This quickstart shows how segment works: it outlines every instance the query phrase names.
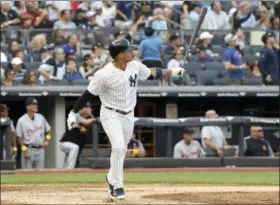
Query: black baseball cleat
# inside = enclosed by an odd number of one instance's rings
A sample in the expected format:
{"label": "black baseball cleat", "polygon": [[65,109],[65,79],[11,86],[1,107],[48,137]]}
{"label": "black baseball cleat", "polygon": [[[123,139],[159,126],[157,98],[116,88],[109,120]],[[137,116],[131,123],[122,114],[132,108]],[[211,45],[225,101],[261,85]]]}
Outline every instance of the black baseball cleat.
{"label": "black baseball cleat", "polygon": [[110,184],[108,179],[108,175],[106,175],[106,180],[109,186],[109,191],[112,191],[113,189],[113,185]]}
{"label": "black baseball cleat", "polygon": [[110,190],[108,191],[110,199],[115,200],[123,200],[125,199],[125,195],[124,190],[123,188],[119,188],[117,189],[113,189],[111,192]]}

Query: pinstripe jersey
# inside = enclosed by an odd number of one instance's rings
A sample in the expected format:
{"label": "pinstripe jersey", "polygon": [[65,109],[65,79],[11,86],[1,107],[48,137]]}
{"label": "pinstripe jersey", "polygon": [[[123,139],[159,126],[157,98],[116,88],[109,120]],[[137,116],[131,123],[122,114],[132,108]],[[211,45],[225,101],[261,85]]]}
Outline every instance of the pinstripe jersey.
{"label": "pinstripe jersey", "polygon": [[91,80],[87,90],[94,95],[98,95],[101,101],[103,106],[108,107],[126,112],[133,110],[136,105],[137,94],[137,80],[146,80],[151,74],[151,70],[144,65],[140,62],[136,61],[132,61],[127,64],[127,68],[123,71],[115,67],[113,63],[109,63],[103,68],[96,72]]}
{"label": "pinstripe jersey", "polygon": [[35,113],[33,121],[27,114],[25,114],[20,118],[19,119],[16,126],[16,133],[18,137],[22,138],[23,143],[26,144],[30,144],[36,146],[41,145],[43,142],[45,138],[45,133],[49,131],[50,131],[51,128],[44,116],[38,113]]}

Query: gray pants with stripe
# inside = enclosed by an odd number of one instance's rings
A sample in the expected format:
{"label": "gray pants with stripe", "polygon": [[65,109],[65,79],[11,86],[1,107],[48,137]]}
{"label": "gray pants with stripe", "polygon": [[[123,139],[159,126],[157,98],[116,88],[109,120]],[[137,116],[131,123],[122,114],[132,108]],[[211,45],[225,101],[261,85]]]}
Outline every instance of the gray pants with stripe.
{"label": "gray pants with stripe", "polygon": [[60,142],[59,147],[60,145],[60,148],[66,155],[64,164],[63,168],[70,169],[75,168],[76,163],[79,151],[79,147],[78,145],[71,142]]}
{"label": "gray pants with stripe", "polygon": [[45,149],[43,148],[38,149],[36,148],[28,148],[27,151],[31,153],[30,157],[26,158],[25,159],[23,152],[22,155],[22,169],[41,169],[45,168]]}

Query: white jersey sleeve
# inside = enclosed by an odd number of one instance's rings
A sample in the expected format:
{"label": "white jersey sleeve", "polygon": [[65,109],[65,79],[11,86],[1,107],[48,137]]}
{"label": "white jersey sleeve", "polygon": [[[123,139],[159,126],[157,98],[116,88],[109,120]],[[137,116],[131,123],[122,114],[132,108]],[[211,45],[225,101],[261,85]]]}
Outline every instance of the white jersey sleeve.
{"label": "white jersey sleeve", "polygon": [[105,81],[105,77],[102,72],[99,72],[102,70],[98,70],[100,71],[97,71],[93,77],[92,77],[90,82],[87,88],[88,91],[92,94],[97,96],[100,95],[103,85],[104,87]]}
{"label": "white jersey sleeve", "polygon": [[46,117],[42,116],[43,118],[44,126],[45,132],[49,132],[51,129],[50,125],[49,124],[45,118]]}
{"label": "white jersey sleeve", "polygon": [[182,158],[182,156],[180,146],[180,142],[176,144],[174,148],[173,157],[174,158]]}
{"label": "white jersey sleeve", "polygon": [[146,80],[151,74],[151,69],[149,68],[145,65],[139,62],[137,62],[138,66],[139,69],[138,74],[140,80]]}

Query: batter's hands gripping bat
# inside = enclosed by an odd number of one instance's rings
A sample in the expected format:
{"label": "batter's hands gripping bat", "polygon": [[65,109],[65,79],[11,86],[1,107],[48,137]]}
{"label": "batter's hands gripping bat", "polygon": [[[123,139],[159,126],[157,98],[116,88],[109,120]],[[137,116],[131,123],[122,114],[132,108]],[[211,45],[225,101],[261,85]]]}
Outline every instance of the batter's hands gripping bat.
{"label": "batter's hands gripping bat", "polygon": [[193,33],[190,40],[189,44],[187,48],[186,53],[184,57],[184,65],[186,61],[189,54],[194,41],[200,29],[202,24],[207,12],[207,8],[205,7],[203,7],[201,14],[200,13],[199,19],[196,25]]}

